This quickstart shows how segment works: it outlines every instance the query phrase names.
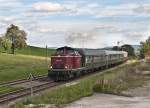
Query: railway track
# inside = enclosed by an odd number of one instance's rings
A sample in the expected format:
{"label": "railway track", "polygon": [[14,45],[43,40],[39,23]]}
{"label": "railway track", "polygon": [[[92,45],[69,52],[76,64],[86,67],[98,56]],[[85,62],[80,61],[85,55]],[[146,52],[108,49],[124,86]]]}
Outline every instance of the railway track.
{"label": "railway track", "polygon": [[[17,99],[31,94],[31,89],[29,88],[26,88],[19,90],[4,94],[0,95],[0,104],[3,104],[10,101],[15,100]],[[35,86],[32,87],[33,93],[36,93],[44,90],[58,85],[59,84],[53,81],[48,81],[50,82],[46,82],[43,84]]]}
{"label": "railway track", "polygon": [[[0,85],[5,86],[10,86],[19,84],[27,82],[31,82],[30,81],[29,79],[21,79],[17,80],[11,81],[0,83]],[[33,81],[43,79],[47,77],[48,76],[43,75],[45,76],[38,76],[34,77]]]}

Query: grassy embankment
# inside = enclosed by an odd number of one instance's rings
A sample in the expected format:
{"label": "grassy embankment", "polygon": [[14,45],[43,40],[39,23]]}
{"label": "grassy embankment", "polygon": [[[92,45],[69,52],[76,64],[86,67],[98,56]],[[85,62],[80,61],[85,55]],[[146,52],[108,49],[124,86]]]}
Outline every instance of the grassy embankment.
{"label": "grassy embankment", "polygon": [[[28,46],[22,49],[17,49],[15,50],[15,54],[21,54],[26,55],[39,56],[45,57],[46,55],[46,49],[45,48],[41,48],[32,46]],[[47,52],[48,56],[49,56],[56,50],[52,49],[48,49]],[[11,50],[5,51],[4,50],[4,49],[0,47],[0,52],[6,53],[4,52],[11,53]]]}
{"label": "grassy embankment", "polygon": [[22,55],[18,55],[4,54],[0,54],[0,83],[3,82],[13,80],[24,78],[27,78],[28,74],[31,72],[36,75],[39,75],[46,74],[47,70],[47,68],[46,61],[44,57],[43,58],[41,57],[35,57]]}
{"label": "grassy embankment", "polygon": [[[30,72],[31,72],[36,75],[38,75],[47,74],[47,70],[46,57],[45,59],[46,54],[46,50],[43,48],[41,48],[29,46],[23,49],[15,51],[15,55],[4,53],[0,53],[0,83],[4,81],[7,81],[14,80],[22,78],[26,78],[29,73]],[[48,49],[47,53],[49,57],[55,51],[52,49]],[[3,50],[1,47],[0,51],[3,52]],[[49,60],[48,62],[50,62]]]}
{"label": "grassy embankment", "polygon": [[98,73],[95,75],[90,76],[79,81],[78,82],[77,84],[73,85],[60,87],[50,91],[45,91],[45,93],[40,96],[30,97],[22,101],[17,103],[13,106],[10,107],[13,108],[23,108],[26,106],[24,105],[34,104],[35,106],[35,108],[41,108],[43,105],[44,104],[54,104],[57,106],[59,106],[63,104],[66,104],[81,98],[82,97],[92,95],[95,91],[98,92],[110,93],[115,94],[120,94],[121,96],[121,91],[126,90],[129,88],[131,88],[139,86],[143,84],[143,76],[139,73],[137,71],[137,66],[139,71],[145,69],[145,67],[149,67],[146,69],[150,70],[149,66],[150,64],[147,65],[143,67],[138,62],[134,62],[129,64],[124,65],[120,65],[119,67],[104,71],[103,72],[105,73]]}
{"label": "grassy embankment", "polygon": [[[46,59],[41,57],[39,58],[40,57],[35,58],[34,56],[34,58],[30,56],[29,57],[24,55],[25,56],[19,55],[2,54],[0,54],[0,83],[9,81],[14,80],[25,78],[27,78],[30,72],[31,72],[35,75],[40,75],[47,74],[47,68],[45,60]],[[10,92],[8,91],[13,91],[19,89],[17,88],[11,87],[0,85],[0,94]]]}
{"label": "grassy embankment", "polygon": [[[45,53],[45,49],[43,48],[31,47],[27,47],[27,48],[20,50],[16,50],[16,51],[15,55],[9,54],[4,53],[0,53],[0,83],[8,81],[20,79],[25,78],[27,78],[30,72],[31,72],[35,75],[42,75],[47,74],[47,67],[46,58],[43,56],[47,55]],[[19,89],[17,88],[4,86],[0,85],[0,94],[8,92],[14,90]],[[49,49],[48,52],[49,56],[54,50],[53,50]],[[50,60],[47,61],[50,62]],[[1,51],[2,52],[2,48]]]}

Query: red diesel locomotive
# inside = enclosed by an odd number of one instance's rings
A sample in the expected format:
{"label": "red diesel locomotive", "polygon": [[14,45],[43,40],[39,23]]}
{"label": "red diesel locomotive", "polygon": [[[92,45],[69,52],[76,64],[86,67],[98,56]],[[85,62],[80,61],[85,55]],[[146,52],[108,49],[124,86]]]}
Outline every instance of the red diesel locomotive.
{"label": "red diesel locomotive", "polygon": [[121,51],[114,51],[95,49],[80,49],[68,47],[65,46],[57,49],[55,54],[52,56],[51,57],[51,65],[48,71],[48,76],[54,80],[56,81],[61,80],[66,80],[70,79],[74,77],[76,77],[82,74],[86,74],[86,73],[101,69],[102,68],[104,68],[121,63],[127,60],[127,52]]}
{"label": "red diesel locomotive", "polygon": [[81,64],[81,55],[76,51],[72,48],[70,47],[61,47],[63,48],[58,48],[56,52],[52,57],[51,55],[51,67],[50,67],[51,69],[49,71],[49,75],[52,79],[57,80],[66,80],[74,76],[71,76],[73,72],[78,71],[79,68],[80,70]]}

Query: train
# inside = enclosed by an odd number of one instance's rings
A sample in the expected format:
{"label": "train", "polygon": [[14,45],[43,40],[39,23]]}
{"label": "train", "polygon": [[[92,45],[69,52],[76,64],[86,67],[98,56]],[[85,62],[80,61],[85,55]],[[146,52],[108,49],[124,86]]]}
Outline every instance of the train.
{"label": "train", "polygon": [[52,79],[56,81],[64,81],[87,74],[93,72],[113,66],[120,64],[128,60],[128,53],[124,51],[116,51],[108,50],[94,49],[78,48],[74,48],[66,46],[63,47],[57,48],[55,54],[54,53],[51,57],[51,62],[48,71],[48,76]]}

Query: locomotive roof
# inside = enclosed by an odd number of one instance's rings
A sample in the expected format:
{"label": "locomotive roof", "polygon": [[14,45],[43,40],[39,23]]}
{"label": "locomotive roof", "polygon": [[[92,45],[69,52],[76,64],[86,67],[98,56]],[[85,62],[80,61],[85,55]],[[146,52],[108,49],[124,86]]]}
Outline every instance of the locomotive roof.
{"label": "locomotive roof", "polygon": [[66,46],[62,47],[56,49],[59,50],[66,48],[64,49],[71,50],[76,50],[74,48]]}

